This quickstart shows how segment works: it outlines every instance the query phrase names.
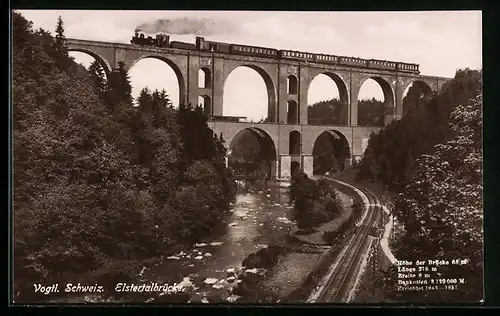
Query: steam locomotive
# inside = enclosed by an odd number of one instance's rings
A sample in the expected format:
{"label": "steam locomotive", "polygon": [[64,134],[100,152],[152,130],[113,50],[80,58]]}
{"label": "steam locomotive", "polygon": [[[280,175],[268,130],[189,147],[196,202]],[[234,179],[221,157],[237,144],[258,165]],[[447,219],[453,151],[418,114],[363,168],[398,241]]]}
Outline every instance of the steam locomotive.
{"label": "steam locomotive", "polygon": [[170,42],[170,35],[160,34],[153,38],[137,32],[130,42],[134,45],[145,46],[150,46],[162,48],[170,48],[232,54],[279,59],[292,60],[325,64],[342,65],[354,67],[386,70],[412,73],[416,74],[420,73],[418,64],[414,64],[372,59],[367,60],[355,57],[338,56],[325,54],[317,54],[288,50],[279,50],[270,48],[211,41],[207,41],[202,37],[196,37],[195,44],[183,42],[175,41]]}
{"label": "steam locomotive", "polygon": [[136,32],[130,43],[134,45],[145,46],[150,46],[162,48],[173,48],[191,50],[196,50],[196,46],[194,44],[175,41],[170,42],[170,35],[160,34],[156,35],[156,38],[152,38],[151,36],[145,37],[145,34],[140,34]]}

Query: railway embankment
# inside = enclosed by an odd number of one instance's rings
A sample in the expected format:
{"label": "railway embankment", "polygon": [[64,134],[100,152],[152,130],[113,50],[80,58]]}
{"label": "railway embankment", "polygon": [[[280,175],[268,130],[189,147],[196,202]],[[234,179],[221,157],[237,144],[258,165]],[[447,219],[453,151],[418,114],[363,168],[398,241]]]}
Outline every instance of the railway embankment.
{"label": "railway embankment", "polygon": [[357,285],[351,302],[358,303],[386,302],[387,300],[384,296],[383,287],[381,280],[383,279],[385,270],[395,263],[396,259],[391,249],[391,242],[397,225],[390,213],[390,209],[386,206],[394,197],[393,193],[385,191],[383,185],[377,182],[373,182],[368,180],[362,181],[355,181],[356,170],[348,170],[335,176],[335,179],[369,190],[380,198],[383,210],[384,230],[382,235],[378,243],[373,243],[368,259],[364,264],[363,270],[361,274],[361,278]]}
{"label": "railway embankment", "polygon": [[[320,256],[316,261],[317,263],[311,267],[310,271],[307,275],[294,290],[290,291],[288,295],[281,302],[306,302],[313,291],[318,289],[322,286],[321,282],[326,274],[342,252],[345,251],[345,246],[355,233],[355,224],[359,221],[363,214],[362,210],[366,207],[359,207],[365,203],[354,188],[332,181],[331,183],[337,191],[342,205],[342,211],[339,217],[316,228],[314,232],[307,234],[301,234],[297,226],[291,228],[290,235],[297,240],[303,243],[315,245],[328,245],[331,247]],[[325,238],[330,234],[331,238]]]}
{"label": "railway embankment", "polygon": [[354,169],[350,169],[336,175],[334,178],[343,182],[363,188],[377,195],[381,201],[382,207],[384,214],[383,213],[384,232],[379,244],[382,255],[385,255],[387,259],[383,261],[388,261],[392,264],[395,264],[396,259],[390,248],[393,231],[396,227],[396,223],[391,215],[391,210],[386,206],[395,198],[394,193],[385,190],[382,184],[378,182],[373,182],[368,180],[360,181],[355,181],[357,171]]}

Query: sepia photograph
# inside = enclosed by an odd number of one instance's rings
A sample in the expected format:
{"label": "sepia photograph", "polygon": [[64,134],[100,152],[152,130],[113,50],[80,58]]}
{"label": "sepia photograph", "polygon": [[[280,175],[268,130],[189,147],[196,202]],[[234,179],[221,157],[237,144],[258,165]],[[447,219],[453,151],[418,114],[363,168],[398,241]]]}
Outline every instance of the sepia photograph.
{"label": "sepia photograph", "polygon": [[209,304],[379,304],[484,303],[482,11],[256,11],[24,10],[11,10],[11,169],[11,304]]}

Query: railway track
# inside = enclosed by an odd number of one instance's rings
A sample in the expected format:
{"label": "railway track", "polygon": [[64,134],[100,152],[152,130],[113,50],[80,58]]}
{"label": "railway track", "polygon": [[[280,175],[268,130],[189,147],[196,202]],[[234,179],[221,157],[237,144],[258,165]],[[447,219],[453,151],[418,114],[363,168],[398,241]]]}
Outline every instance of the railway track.
{"label": "railway track", "polygon": [[333,264],[331,269],[326,276],[326,281],[319,291],[310,297],[309,302],[320,303],[346,303],[349,295],[355,282],[359,265],[362,260],[362,255],[370,242],[368,237],[371,229],[375,226],[378,227],[382,217],[382,212],[379,202],[378,197],[369,191],[361,188],[357,188],[365,194],[368,199],[369,204],[366,215],[363,221],[358,227],[356,232],[347,245],[339,255]]}

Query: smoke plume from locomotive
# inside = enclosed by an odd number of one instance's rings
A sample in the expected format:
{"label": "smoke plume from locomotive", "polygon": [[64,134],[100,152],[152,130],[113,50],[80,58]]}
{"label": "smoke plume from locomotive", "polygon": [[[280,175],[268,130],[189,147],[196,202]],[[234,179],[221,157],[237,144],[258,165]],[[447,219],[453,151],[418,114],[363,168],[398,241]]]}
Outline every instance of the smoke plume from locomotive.
{"label": "smoke plume from locomotive", "polygon": [[162,33],[184,35],[195,35],[204,36],[221,34],[226,33],[234,28],[229,22],[210,19],[199,19],[184,17],[185,18],[167,19],[161,19],[151,22],[144,23],[136,27],[135,32],[156,33]]}

